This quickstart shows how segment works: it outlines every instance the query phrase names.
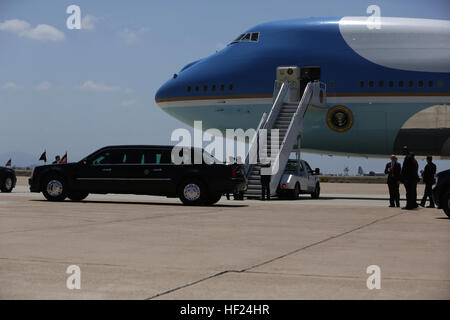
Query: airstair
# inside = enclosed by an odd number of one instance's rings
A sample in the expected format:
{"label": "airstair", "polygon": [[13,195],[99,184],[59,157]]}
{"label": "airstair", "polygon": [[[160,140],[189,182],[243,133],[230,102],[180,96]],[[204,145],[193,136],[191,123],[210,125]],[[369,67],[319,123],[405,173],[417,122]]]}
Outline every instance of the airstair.
{"label": "airstair", "polygon": [[281,178],[283,174],[290,155],[296,144],[299,151],[303,127],[304,116],[310,106],[322,108],[327,107],[326,98],[326,87],[324,83],[317,81],[307,83],[302,96],[300,79],[298,67],[278,67],[277,72],[277,77],[274,88],[274,98],[272,108],[268,114],[264,113],[250,144],[245,163],[246,174],[248,181],[248,188],[244,195],[248,198],[261,196],[261,170],[266,170],[271,173],[270,194],[275,195]]}

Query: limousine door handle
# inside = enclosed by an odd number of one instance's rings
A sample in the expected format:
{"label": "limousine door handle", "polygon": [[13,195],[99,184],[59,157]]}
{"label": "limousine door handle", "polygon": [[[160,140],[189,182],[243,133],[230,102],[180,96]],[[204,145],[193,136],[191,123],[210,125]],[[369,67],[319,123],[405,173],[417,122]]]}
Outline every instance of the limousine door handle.
{"label": "limousine door handle", "polygon": [[110,172],[113,170],[110,168],[105,168],[101,170],[104,172]]}
{"label": "limousine door handle", "polygon": [[158,169],[153,169],[150,171],[155,172],[159,172],[164,171],[160,168]]}

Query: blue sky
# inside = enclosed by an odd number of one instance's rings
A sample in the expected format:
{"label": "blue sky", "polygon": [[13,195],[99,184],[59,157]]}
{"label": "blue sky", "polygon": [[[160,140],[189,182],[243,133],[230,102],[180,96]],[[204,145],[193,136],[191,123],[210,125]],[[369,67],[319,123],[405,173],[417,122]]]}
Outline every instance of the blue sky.
{"label": "blue sky", "polygon": [[[38,156],[45,148],[50,156],[69,151],[69,160],[76,161],[97,148],[110,144],[169,144],[172,129],[186,126],[161,111],[154,102],[154,94],[160,85],[187,63],[215,52],[249,27],[267,21],[294,18],[326,16],[366,15],[366,8],[371,4],[379,5],[384,16],[450,19],[450,4],[449,0],[419,1],[410,0],[360,1],[241,0],[141,1],[77,1],[51,0],[33,1],[1,0],[0,5],[0,153],[23,152]],[[304,155],[313,167],[320,167],[329,172],[340,172],[348,165],[353,173],[360,164],[366,170],[381,171],[386,160]],[[86,29],[78,30],[66,29],[66,8],[72,4],[80,6]],[[441,161],[439,170],[450,166],[448,161]],[[20,20],[6,26],[1,24],[13,19]],[[37,27],[43,24],[51,27]]]}

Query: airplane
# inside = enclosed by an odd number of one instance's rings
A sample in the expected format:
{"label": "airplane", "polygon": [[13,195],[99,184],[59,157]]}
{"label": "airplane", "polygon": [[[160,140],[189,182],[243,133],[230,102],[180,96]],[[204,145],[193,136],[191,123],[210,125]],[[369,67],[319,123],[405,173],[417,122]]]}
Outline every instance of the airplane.
{"label": "airplane", "polygon": [[264,112],[268,112],[272,105],[276,68],[280,66],[299,66],[302,75],[308,74],[309,80],[319,80],[325,84],[328,108],[324,109],[309,108],[305,116],[301,150],[307,152],[334,155],[381,157],[392,154],[401,154],[404,145],[417,156],[433,155],[444,159],[450,157],[450,20],[380,17],[378,28],[369,27],[368,17],[342,17],[337,18],[317,18],[297,19],[264,23],[249,29],[223,49],[207,57],[187,64],[157,91],[155,99],[159,107],[170,115],[192,126],[195,120],[203,120],[203,129],[216,128],[223,131],[228,128],[256,128]]}

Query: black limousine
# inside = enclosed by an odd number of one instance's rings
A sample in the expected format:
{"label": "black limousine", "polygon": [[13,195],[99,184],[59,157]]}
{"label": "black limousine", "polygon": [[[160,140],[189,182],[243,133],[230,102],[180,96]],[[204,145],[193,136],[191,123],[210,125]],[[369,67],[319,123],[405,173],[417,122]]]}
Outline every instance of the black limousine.
{"label": "black limousine", "polygon": [[172,154],[173,146],[108,146],[97,151],[76,163],[58,164],[39,166],[35,168],[29,180],[30,192],[42,192],[46,199],[53,201],[62,201],[68,198],[74,201],[80,201],[86,198],[90,193],[101,194],[113,193],[122,194],[156,195],[171,197],[179,197],[182,202],[187,205],[211,205],[219,201],[222,195],[226,193],[239,194],[246,190],[247,185],[242,164],[223,164],[202,149],[191,148],[177,149],[178,154]]}
{"label": "black limousine", "polygon": [[450,218],[450,170],[446,170],[437,174],[437,182],[433,190],[433,197],[434,201],[439,208],[443,209],[444,213]]}
{"label": "black limousine", "polygon": [[0,167],[0,190],[7,193],[11,192],[15,186],[17,180],[15,172],[13,169],[5,167]]}

